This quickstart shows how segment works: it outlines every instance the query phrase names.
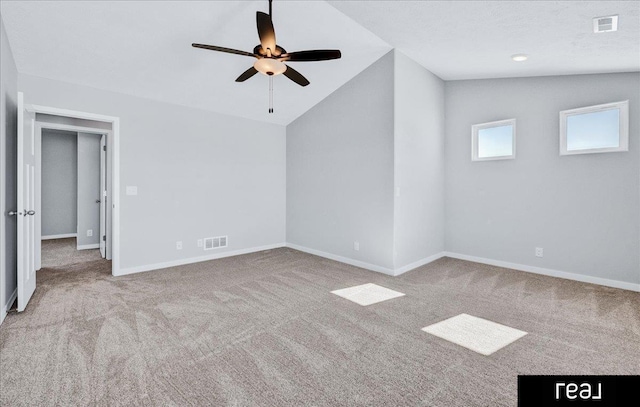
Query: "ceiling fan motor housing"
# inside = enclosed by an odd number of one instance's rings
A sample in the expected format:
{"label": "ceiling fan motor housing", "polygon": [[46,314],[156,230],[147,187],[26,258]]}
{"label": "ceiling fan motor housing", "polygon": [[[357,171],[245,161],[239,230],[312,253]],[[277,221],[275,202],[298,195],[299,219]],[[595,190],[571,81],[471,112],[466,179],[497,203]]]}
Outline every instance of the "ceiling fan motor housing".
{"label": "ceiling fan motor housing", "polygon": [[[271,52],[272,56],[277,57],[287,53],[287,51],[283,48],[278,45],[276,45],[275,50],[271,50]],[[259,44],[258,45],[254,47],[253,53],[257,55],[263,56],[267,57],[267,53],[265,49],[264,50],[262,46],[263,45]]]}

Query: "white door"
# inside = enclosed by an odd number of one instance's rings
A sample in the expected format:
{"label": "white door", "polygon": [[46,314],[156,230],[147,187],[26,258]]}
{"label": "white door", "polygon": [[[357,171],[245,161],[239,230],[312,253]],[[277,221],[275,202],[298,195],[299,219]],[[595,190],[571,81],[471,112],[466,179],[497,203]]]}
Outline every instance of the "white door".
{"label": "white door", "polygon": [[100,145],[100,199],[99,197],[100,203],[100,251],[102,259],[106,257],[106,202],[107,198],[106,183],[106,135],[102,135]]}
{"label": "white door", "polygon": [[35,246],[35,143],[35,113],[25,110],[24,93],[18,92],[18,124],[17,147],[18,152],[17,163],[17,218],[17,282],[18,312],[24,311],[36,287]]}

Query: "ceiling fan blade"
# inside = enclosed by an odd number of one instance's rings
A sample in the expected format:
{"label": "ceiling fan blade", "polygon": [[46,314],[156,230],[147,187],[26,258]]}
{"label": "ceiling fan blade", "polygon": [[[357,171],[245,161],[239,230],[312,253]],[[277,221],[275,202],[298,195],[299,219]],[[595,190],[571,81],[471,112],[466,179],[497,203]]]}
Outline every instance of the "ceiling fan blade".
{"label": "ceiling fan blade", "polygon": [[271,18],[268,14],[258,11],[256,14],[257,29],[262,47],[266,55],[267,49],[270,49],[272,53],[276,51],[276,39],[275,32]]}
{"label": "ceiling fan blade", "polygon": [[234,49],[222,47],[203,44],[193,43],[192,46],[196,48],[200,48],[210,50],[228,53],[247,56],[254,57],[258,58],[257,57],[256,55],[252,53]]}
{"label": "ceiling fan blade", "polygon": [[309,50],[307,51],[302,51],[294,52],[283,54],[280,58],[286,61],[298,62],[321,61],[337,59],[341,58],[341,50]]}
{"label": "ceiling fan blade", "polygon": [[243,82],[250,78],[259,72],[252,66],[239,76],[235,81],[238,82]]}
{"label": "ceiling fan blade", "polygon": [[309,85],[310,83],[304,76],[297,71],[292,68],[288,66],[287,65],[287,69],[283,72],[283,74],[294,82],[298,84],[303,87]]}

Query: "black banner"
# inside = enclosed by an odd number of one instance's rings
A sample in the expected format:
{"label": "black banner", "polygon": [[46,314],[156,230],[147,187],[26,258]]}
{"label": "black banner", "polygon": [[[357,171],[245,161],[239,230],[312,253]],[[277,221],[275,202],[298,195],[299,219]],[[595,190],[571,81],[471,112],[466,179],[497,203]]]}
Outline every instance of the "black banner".
{"label": "black banner", "polygon": [[636,375],[632,376],[551,376],[535,375],[528,376],[518,375],[518,407],[561,406],[589,406],[624,407],[629,406],[638,407],[640,398],[640,376]]}

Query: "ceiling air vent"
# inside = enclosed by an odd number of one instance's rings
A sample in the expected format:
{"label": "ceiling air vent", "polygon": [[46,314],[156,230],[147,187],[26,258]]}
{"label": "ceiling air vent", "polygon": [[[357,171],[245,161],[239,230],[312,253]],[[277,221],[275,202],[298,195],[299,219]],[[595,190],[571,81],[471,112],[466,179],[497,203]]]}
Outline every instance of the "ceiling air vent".
{"label": "ceiling air vent", "polygon": [[609,32],[617,31],[618,23],[618,14],[613,16],[599,17],[593,19],[593,25],[595,34],[596,33]]}
{"label": "ceiling air vent", "polygon": [[228,245],[228,237],[226,236],[220,236],[222,237],[217,237],[205,238],[204,241],[204,250],[209,250],[227,247]]}

